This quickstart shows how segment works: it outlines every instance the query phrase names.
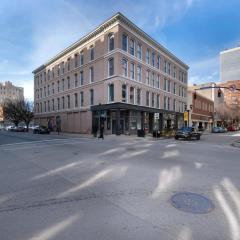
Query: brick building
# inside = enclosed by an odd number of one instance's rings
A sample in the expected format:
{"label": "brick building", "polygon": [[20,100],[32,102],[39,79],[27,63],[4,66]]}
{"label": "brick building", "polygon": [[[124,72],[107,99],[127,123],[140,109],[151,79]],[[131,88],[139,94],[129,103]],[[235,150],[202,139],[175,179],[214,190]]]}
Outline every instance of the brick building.
{"label": "brick building", "polygon": [[[176,128],[183,125],[183,113],[187,100],[188,66],[121,14],[117,13],[94,30],[38,68],[34,72],[34,83],[35,123],[53,126],[60,123],[62,131],[71,132],[89,133],[99,127],[99,123],[104,123],[106,134],[136,133],[139,128],[151,133],[152,129]],[[155,113],[159,113],[159,118],[155,118]]]}

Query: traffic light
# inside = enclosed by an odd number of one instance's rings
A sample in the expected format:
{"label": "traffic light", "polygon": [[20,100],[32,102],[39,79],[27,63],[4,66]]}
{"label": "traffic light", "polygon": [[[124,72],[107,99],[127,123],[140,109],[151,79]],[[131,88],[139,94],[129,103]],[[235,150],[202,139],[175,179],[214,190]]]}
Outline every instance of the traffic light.
{"label": "traffic light", "polygon": [[193,95],[194,97],[195,100],[197,97],[197,95],[196,90]]}
{"label": "traffic light", "polygon": [[222,94],[222,92],[220,88],[218,90],[218,97],[220,98]]}

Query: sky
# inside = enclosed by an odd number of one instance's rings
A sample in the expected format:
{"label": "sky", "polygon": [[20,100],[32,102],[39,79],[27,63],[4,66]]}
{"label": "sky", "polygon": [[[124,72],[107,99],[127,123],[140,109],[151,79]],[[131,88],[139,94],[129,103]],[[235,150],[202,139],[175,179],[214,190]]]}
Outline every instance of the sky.
{"label": "sky", "polygon": [[213,81],[219,82],[219,52],[240,45],[240,0],[135,0],[53,0],[1,0],[0,9],[0,82],[11,81],[16,85],[24,87],[25,97],[33,100],[33,76],[32,71],[92,30],[117,12],[121,12],[138,26],[175,55],[189,65],[189,84]]}

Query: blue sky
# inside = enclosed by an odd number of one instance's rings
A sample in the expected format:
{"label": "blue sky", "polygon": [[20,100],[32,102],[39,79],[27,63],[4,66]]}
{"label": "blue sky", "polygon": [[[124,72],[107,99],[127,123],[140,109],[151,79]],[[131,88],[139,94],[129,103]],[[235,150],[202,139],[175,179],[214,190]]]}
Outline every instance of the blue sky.
{"label": "blue sky", "polygon": [[1,0],[0,11],[0,82],[9,80],[25,88],[25,97],[33,98],[33,79],[32,70],[39,66],[91,30],[118,11],[122,12],[128,18],[190,66],[189,75],[189,83],[198,83],[212,81],[219,81],[219,51],[240,45],[240,0],[234,0],[147,0],[106,0],[102,1],[92,0],[14,0]]}

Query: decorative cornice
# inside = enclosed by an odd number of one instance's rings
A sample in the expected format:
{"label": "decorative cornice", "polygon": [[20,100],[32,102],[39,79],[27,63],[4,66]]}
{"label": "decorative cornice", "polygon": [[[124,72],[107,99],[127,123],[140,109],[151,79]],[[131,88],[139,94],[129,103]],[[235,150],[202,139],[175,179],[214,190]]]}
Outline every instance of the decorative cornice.
{"label": "decorative cornice", "polygon": [[36,69],[31,73],[35,73],[34,74],[44,69],[44,68],[63,56],[91,39],[96,36],[115,23],[119,21],[120,22],[124,24],[134,31],[139,35],[144,38],[157,48],[161,50],[163,52],[167,54],[176,61],[180,64],[187,69],[189,69],[189,66],[187,65],[170,52],[164,47],[156,41],[127,18],[122,14],[119,12],[115,14],[115,15],[108,19],[103,23],[96,28],[85,36],[80,39],[52,58],[47,62]]}

